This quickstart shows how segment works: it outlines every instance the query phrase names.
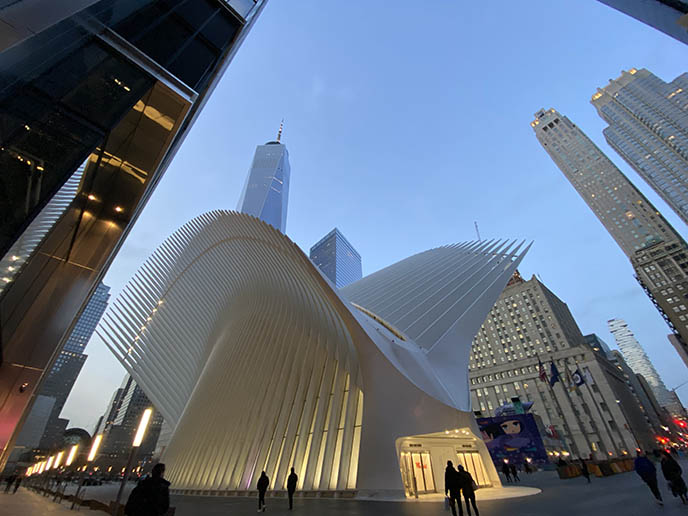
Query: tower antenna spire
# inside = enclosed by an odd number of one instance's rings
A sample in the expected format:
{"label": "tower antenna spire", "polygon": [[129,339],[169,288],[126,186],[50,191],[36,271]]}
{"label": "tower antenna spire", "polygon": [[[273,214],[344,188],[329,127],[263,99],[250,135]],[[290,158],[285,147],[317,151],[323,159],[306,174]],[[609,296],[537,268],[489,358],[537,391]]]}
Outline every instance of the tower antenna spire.
{"label": "tower antenna spire", "polygon": [[479,232],[478,225],[477,221],[474,222],[475,228],[475,229],[479,243],[481,240],[480,234]]}
{"label": "tower antenna spire", "polygon": [[284,119],[281,120],[283,121],[281,121],[277,137],[277,142],[280,142],[281,136],[282,135]]}

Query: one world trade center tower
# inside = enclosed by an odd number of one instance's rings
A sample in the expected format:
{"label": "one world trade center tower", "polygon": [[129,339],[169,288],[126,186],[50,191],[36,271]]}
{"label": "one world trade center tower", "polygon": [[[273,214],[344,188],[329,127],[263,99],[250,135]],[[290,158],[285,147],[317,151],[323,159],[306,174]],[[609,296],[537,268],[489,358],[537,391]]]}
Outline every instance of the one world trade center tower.
{"label": "one world trade center tower", "polygon": [[238,203],[237,211],[257,217],[285,234],[289,190],[290,168],[286,146],[280,142],[283,125],[281,124],[276,140],[257,147],[244,189]]}

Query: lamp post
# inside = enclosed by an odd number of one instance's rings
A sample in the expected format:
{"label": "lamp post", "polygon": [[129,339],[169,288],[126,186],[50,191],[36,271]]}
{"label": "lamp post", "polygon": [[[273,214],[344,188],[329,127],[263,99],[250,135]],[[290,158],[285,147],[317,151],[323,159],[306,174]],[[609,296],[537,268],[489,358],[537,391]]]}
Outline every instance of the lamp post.
{"label": "lamp post", "polygon": [[[74,496],[73,502],[71,508],[73,510],[77,499],[80,492],[84,484],[89,463],[90,463],[95,459],[97,452],[102,440],[103,436],[102,434],[97,434],[94,438],[92,443],[91,448],[87,457],[87,463],[84,467],[81,477],[82,477],[76,492]],[[75,454],[77,446],[74,446],[72,449]],[[72,454],[70,451],[70,458]],[[68,462],[70,462],[68,457]]]}
{"label": "lamp post", "polygon": [[130,452],[116,499],[113,506],[113,514],[117,514],[125,486],[128,480],[130,471],[139,448],[142,442],[153,412],[153,408],[146,408],[143,413],[136,433],[132,444],[132,448]]}

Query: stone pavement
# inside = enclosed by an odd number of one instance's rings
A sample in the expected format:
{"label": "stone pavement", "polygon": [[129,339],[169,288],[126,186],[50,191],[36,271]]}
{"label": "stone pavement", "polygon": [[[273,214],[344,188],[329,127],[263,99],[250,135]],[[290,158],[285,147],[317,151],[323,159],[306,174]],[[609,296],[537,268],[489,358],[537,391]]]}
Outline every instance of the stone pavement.
{"label": "stone pavement", "polygon": [[[665,481],[661,479],[659,483],[665,502],[665,507],[658,507],[647,487],[634,472],[603,478],[593,478],[592,483],[588,485],[583,478],[560,480],[554,472],[541,472],[530,476],[522,475],[521,485],[541,488],[542,493],[531,496],[501,500],[478,501],[481,516],[578,516],[605,515],[617,513],[624,516],[651,516],[655,514],[666,516],[688,515],[688,506],[684,506],[668,492]],[[341,516],[448,516],[441,502],[418,502],[411,500],[404,502],[373,502],[354,500],[314,499],[295,499],[294,512],[288,512],[286,498],[267,498],[267,515],[316,516],[326,515]],[[177,507],[176,516],[237,516],[255,514],[258,501],[246,498],[174,496],[171,504]],[[15,496],[0,493],[0,516],[20,516],[67,515],[67,505],[60,507],[51,501],[22,487]],[[91,488],[90,498],[107,498],[114,489],[114,485]],[[688,474],[688,463],[683,462],[683,468]],[[87,511],[94,516],[105,513]]]}
{"label": "stone pavement", "polygon": [[[4,488],[0,493],[0,515],[5,516],[65,516],[70,515],[74,516],[75,513],[69,510],[69,506],[66,502],[62,505],[51,502],[52,498],[48,498],[22,487],[14,494],[8,494],[4,493]],[[93,513],[94,515],[99,513]]]}

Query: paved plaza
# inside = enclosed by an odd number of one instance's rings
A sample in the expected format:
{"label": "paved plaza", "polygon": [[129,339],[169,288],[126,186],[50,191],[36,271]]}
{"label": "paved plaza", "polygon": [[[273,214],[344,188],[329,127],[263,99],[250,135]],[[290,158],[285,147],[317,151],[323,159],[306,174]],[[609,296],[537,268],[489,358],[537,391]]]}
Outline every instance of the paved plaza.
{"label": "paved plaza", "polygon": [[[589,486],[583,478],[560,480],[554,472],[541,472],[529,476],[523,475],[521,485],[540,488],[542,492],[535,495],[511,499],[478,501],[481,516],[534,516],[571,515],[603,515],[618,511],[625,516],[645,516],[655,514],[673,516],[688,514],[688,506],[682,506],[679,500],[671,496],[664,481],[660,479],[660,487],[665,500],[665,507],[660,507],[654,502],[649,490],[633,472],[602,478],[594,478]],[[294,512],[287,511],[287,501],[283,498],[267,498],[267,513],[276,514],[355,516],[433,516],[447,514],[442,502],[418,502],[414,500],[403,502],[376,502],[349,500],[317,499],[295,499]],[[256,512],[256,501],[252,499],[227,497],[211,498],[207,497],[173,496],[171,504],[177,507],[176,516],[213,516],[248,515]],[[69,515],[68,505],[65,501],[61,506],[40,495],[21,487],[15,495],[0,493],[0,515],[5,516]],[[116,492],[116,485],[110,485],[89,488],[89,496],[106,501]],[[685,472],[688,463],[682,461]],[[95,515],[104,513],[87,511]]]}

